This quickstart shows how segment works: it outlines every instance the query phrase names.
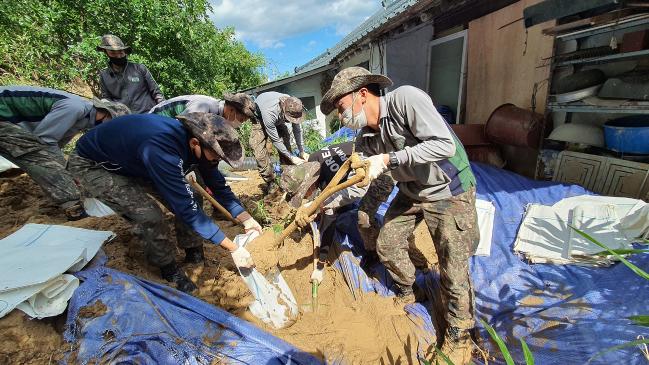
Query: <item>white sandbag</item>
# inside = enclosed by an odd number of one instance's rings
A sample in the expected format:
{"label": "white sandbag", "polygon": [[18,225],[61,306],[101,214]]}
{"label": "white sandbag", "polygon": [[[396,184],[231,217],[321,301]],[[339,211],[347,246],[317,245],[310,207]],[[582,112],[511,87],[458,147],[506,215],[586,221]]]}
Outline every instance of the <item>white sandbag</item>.
{"label": "white sandbag", "polygon": [[1,156],[0,157],[0,173],[14,168],[18,168],[18,166],[17,166],[10,161]]}
{"label": "white sandbag", "polygon": [[[297,303],[289,287],[278,270],[273,270],[265,276],[258,272],[255,268],[242,270],[238,268],[240,274],[244,281],[255,298],[255,300],[249,307],[252,314],[264,322],[278,329],[286,327],[294,322],[298,314],[298,308]],[[260,234],[254,230],[249,233],[238,235],[233,240],[239,247],[244,246],[253,240]]]}
{"label": "white sandbag", "polygon": [[89,216],[96,217],[101,217],[108,216],[116,214],[112,209],[99,200],[95,198],[87,198],[83,200],[84,209]]}

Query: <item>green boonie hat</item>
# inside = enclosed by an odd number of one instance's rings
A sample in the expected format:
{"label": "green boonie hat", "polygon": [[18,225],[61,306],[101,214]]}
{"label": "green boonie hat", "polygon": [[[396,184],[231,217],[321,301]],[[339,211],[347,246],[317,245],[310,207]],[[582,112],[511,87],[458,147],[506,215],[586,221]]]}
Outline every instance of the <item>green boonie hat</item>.
{"label": "green boonie hat", "polygon": [[252,120],[256,120],[256,106],[252,98],[248,95],[244,93],[239,93],[233,94],[227,93],[222,97],[226,102],[233,105],[236,109],[247,117]]}
{"label": "green boonie hat", "polygon": [[106,50],[118,51],[119,50],[124,50],[129,54],[131,50],[131,47],[124,44],[120,38],[114,35],[110,34],[102,35],[101,44],[95,48],[97,51],[102,52]]}
{"label": "green boonie hat", "polygon": [[202,144],[207,146],[214,150],[220,158],[232,166],[237,166],[242,162],[243,156],[243,150],[239,140],[239,135],[235,129],[222,117],[216,114],[199,112],[194,112],[176,116],[177,119],[188,129],[192,136],[198,139]]}
{"label": "green boonie hat", "polygon": [[388,77],[378,74],[374,74],[362,67],[355,66],[342,69],[334,78],[330,88],[324,95],[320,105],[320,108],[323,114],[327,115],[335,109],[334,104],[338,99],[362,87],[372,84],[378,84],[381,89],[391,86],[392,82]]}
{"label": "green boonie hat", "polygon": [[282,166],[282,173],[280,181],[280,187],[291,195],[290,205],[296,208],[300,207],[302,200],[305,196],[310,188],[318,181],[320,173],[321,166],[319,162],[307,162],[300,165],[294,165]]}
{"label": "green boonie hat", "polygon": [[117,102],[109,101],[111,100],[94,98],[93,97],[92,102],[93,106],[97,109],[104,109],[110,114],[112,118],[116,118],[120,116],[126,115],[131,113],[130,109],[125,105],[121,103]]}
{"label": "green boonie hat", "polygon": [[303,105],[300,99],[293,97],[280,97],[279,101],[280,107],[284,115],[285,119],[292,123],[299,124],[304,120],[304,112]]}

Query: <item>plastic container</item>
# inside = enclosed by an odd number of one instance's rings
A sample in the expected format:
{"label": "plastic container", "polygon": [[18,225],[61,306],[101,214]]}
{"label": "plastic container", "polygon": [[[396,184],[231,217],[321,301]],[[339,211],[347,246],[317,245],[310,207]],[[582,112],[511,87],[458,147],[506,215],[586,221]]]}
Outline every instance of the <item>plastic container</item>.
{"label": "plastic container", "polygon": [[649,116],[631,116],[617,119],[605,123],[604,128],[606,147],[611,150],[622,153],[643,154],[649,154]]}

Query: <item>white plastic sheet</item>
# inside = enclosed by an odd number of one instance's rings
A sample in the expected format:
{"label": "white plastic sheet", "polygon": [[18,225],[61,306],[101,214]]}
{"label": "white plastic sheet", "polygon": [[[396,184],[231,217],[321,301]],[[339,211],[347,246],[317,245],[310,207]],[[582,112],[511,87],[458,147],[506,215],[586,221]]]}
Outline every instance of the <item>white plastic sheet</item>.
{"label": "white plastic sheet", "polygon": [[474,255],[481,256],[490,256],[495,211],[495,207],[492,202],[484,200],[478,199],[476,201],[476,208],[478,219],[478,223],[480,234],[480,239],[479,244]]}
{"label": "white plastic sheet", "polygon": [[[255,268],[242,270],[238,268],[240,274],[244,281],[255,298],[255,300],[249,307],[252,314],[264,322],[278,329],[286,327],[294,322],[298,314],[298,310],[297,303],[289,287],[278,270],[273,270],[265,276],[258,272]],[[238,235],[234,238],[234,242],[240,247],[246,245],[260,235],[255,231],[249,232],[251,233]]]}
{"label": "white plastic sheet", "polygon": [[597,256],[593,255],[604,250],[600,247],[586,239],[570,228],[571,225],[585,232],[612,249],[632,249],[631,243],[642,230],[642,208],[647,204],[639,200],[628,198],[600,196],[578,196],[561,200],[552,206],[533,204],[528,207],[513,248],[532,262],[537,263],[574,264],[597,266],[605,266],[613,263],[610,257]]}
{"label": "white plastic sheet", "polygon": [[36,224],[27,224],[11,235],[0,241],[0,318],[18,306],[27,313],[40,318],[61,313],[65,308],[65,304],[79,284],[73,277],[61,275],[64,273],[77,271],[84,267],[95,255],[103,243],[113,238],[114,234],[108,231],[96,231],[64,226]]}

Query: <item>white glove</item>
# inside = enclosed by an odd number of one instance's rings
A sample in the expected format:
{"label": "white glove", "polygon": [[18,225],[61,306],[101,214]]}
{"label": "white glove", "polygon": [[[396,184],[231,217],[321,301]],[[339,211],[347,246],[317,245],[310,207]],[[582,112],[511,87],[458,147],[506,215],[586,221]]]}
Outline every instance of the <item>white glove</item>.
{"label": "white glove", "polygon": [[316,281],[319,285],[323,280],[324,269],[315,269],[317,270],[313,270],[311,276],[311,282]]}
{"label": "white glove", "polygon": [[254,263],[252,258],[248,250],[244,247],[240,247],[235,250],[231,252],[232,258],[236,266],[240,268],[250,268],[254,267]]}
{"label": "white glove", "polygon": [[243,222],[243,226],[246,233],[248,233],[253,230],[262,233],[262,228],[260,224],[253,218],[251,218],[253,217],[249,218]]}
{"label": "white glove", "polygon": [[300,155],[300,156],[303,160],[308,161],[308,160],[310,156],[308,153],[304,152],[303,151]]}
{"label": "white glove", "polygon": [[367,159],[370,163],[369,171],[368,173],[370,181],[374,180],[380,175],[388,170],[388,168],[385,163],[383,158],[383,154],[379,154],[377,155],[371,156]]}
{"label": "white glove", "polygon": [[299,157],[293,156],[290,157],[291,162],[295,165],[300,165],[306,162],[305,160]]}

